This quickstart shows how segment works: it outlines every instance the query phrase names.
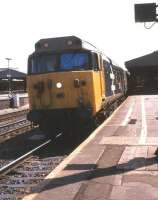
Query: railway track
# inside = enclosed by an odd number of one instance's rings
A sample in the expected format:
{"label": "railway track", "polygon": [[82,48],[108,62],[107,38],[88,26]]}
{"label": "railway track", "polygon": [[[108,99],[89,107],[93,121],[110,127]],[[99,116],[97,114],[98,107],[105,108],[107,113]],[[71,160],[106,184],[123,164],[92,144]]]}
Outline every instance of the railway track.
{"label": "railway track", "polygon": [[12,123],[6,123],[5,125],[1,125],[0,128],[0,142],[3,142],[11,138],[23,133],[32,129],[33,129],[33,127],[31,123],[25,118],[23,119],[19,119],[21,120],[10,122]]}
{"label": "railway track", "polygon": [[11,120],[15,119],[15,117],[20,117],[18,116],[26,115],[28,113],[29,109],[24,109],[26,110],[22,110],[9,113],[2,115],[0,115],[0,123]]}
{"label": "railway track", "polygon": [[[48,140],[38,146],[22,156],[16,159],[0,168],[0,199],[3,200],[11,200],[22,199],[24,196],[32,191],[34,187],[36,187],[38,183],[42,181],[63,159],[67,156],[66,154],[57,156],[44,156],[42,155],[44,151],[48,146],[53,144],[51,140]],[[55,140],[61,135],[59,134],[56,138]]]}

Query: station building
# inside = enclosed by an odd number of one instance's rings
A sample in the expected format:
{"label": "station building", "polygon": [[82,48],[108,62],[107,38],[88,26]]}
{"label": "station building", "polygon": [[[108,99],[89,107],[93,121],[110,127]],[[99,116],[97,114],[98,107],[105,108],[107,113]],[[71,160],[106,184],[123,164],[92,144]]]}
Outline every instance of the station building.
{"label": "station building", "polygon": [[0,68],[0,110],[12,107],[19,107],[28,104],[28,96],[26,90],[26,74],[13,69],[4,68]]}
{"label": "station building", "polygon": [[145,93],[149,94],[149,93],[153,94],[154,93],[158,93],[158,51],[156,51],[151,53],[125,62],[125,65],[128,70],[130,73],[130,75],[128,83],[129,83],[128,87],[130,91],[130,93],[137,93],[135,94],[141,93]]}
{"label": "station building", "polygon": [[9,92],[7,91],[13,91],[15,93],[22,93],[26,92],[26,74],[13,69],[4,68],[0,68],[0,94],[4,94]]}

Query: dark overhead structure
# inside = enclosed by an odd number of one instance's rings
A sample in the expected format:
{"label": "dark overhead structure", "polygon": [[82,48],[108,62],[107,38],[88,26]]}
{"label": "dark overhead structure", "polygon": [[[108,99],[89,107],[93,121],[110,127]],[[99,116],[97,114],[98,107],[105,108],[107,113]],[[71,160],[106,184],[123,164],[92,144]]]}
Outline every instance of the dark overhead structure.
{"label": "dark overhead structure", "polygon": [[135,4],[135,22],[150,22],[157,21],[156,15],[157,17],[156,10],[156,3],[146,3],[144,4]]}
{"label": "dark overhead structure", "polygon": [[135,93],[135,92],[140,91],[149,93],[156,92],[158,91],[158,51],[155,51],[155,52],[130,60],[124,63],[126,67],[130,73],[129,87],[131,91]]}
{"label": "dark overhead structure", "polygon": [[0,93],[5,93],[9,91],[20,92],[25,92],[26,90],[26,74],[13,69],[4,68],[0,68]]}
{"label": "dark overhead structure", "polygon": [[3,79],[8,78],[9,75],[12,79],[22,79],[26,78],[26,74],[18,71],[16,70],[5,68],[0,68],[0,79]]}
{"label": "dark overhead structure", "polygon": [[153,52],[149,54],[145,55],[141,57],[136,58],[125,62],[126,67],[129,71],[138,70],[148,70],[150,69],[151,71],[151,68],[158,68],[158,51],[154,51],[156,52]]}

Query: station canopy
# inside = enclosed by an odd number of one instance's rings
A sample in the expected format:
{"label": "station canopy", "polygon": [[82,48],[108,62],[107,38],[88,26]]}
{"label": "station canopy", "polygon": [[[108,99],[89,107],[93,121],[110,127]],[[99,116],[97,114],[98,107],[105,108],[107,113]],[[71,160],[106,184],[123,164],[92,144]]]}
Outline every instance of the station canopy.
{"label": "station canopy", "polygon": [[12,79],[25,79],[26,78],[26,74],[13,69],[4,68],[0,68],[0,79],[8,79],[10,77]]}
{"label": "station canopy", "polygon": [[145,55],[141,57],[136,58],[125,62],[125,65],[128,70],[128,71],[132,72],[133,71],[148,70],[155,69],[157,66],[157,71],[158,69],[158,51],[154,51],[156,52],[153,52],[150,54]]}

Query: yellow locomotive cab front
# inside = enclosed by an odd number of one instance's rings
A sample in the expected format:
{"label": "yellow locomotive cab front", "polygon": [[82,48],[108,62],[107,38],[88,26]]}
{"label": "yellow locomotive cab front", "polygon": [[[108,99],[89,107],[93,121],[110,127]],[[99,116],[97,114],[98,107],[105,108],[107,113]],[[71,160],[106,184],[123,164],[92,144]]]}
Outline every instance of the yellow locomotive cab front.
{"label": "yellow locomotive cab front", "polygon": [[37,76],[32,75],[28,76],[27,80],[28,84],[28,90],[30,98],[29,97],[30,103],[30,110],[44,110],[48,109],[52,110],[57,109],[76,109],[80,107],[84,107],[87,109],[91,109],[91,114],[94,115],[102,107],[100,107],[102,99],[102,93],[100,85],[100,73],[92,71],[82,71],[84,72],[76,71],[69,72],[65,72],[44,74],[36,75]]}
{"label": "yellow locomotive cab front", "polygon": [[[36,75],[37,76],[32,75],[28,76],[27,80],[28,84],[28,90],[30,98],[30,109],[57,109],[76,108],[82,105],[86,107],[90,107],[93,108],[93,112],[96,112],[97,108],[97,103],[98,99],[101,99],[101,92],[99,82],[100,78],[98,73],[91,71],[82,71],[84,72],[76,71],[69,72],[65,72],[44,74]],[[96,98],[95,91],[97,94],[97,98]]]}

